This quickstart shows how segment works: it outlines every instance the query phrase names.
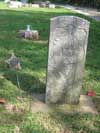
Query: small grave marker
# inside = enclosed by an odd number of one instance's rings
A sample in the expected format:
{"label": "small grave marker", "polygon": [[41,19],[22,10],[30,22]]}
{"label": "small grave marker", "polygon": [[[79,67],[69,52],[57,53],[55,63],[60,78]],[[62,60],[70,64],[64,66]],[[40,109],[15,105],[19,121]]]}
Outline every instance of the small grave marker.
{"label": "small grave marker", "polygon": [[8,65],[10,69],[21,69],[20,60],[16,57],[14,53],[12,53],[11,57],[5,61]]}
{"label": "small grave marker", "polygon": [[22,38],[33,40],[39,40],[39,32],[36,30],[32,30],[30,29],[30,25],[27,25],[27,29],[25,30],[19,30],[19,36]]}

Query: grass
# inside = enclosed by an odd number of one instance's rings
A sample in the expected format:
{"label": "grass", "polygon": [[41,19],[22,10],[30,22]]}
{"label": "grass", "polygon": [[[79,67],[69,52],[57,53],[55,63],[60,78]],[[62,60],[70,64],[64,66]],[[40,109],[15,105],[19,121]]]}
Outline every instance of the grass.
{"label": "grass", "polygon": [[78,114],[73,114],[67,115],[60,113],[45,114],[43,113],[37,113],[33,115],[34,114],[27,112],[29,113],[21,114],[22,115],[16,114],[12,114],[4,113],[2,114],[2,118],[0,118],[0,129],[1,133],[13,133],[17,126],[19,128],[21,133],[65,133],[63,132],[70,133],[81,133],[79,132],[86,133],[99,133],[100,129],[99,124],[100,126],[100,116],[96,116],[96,117],[90,114],[86,114],[82,115]]}
{"label": "grass", "polygon": [[[55,9],[49,10],[51,9],[41,9],[43,8],[35,9],[31,8],[9,9],[1,1],[0,6],[0,63],[0,98],[5,98],[9,102],[16,103],[16,97],[22,95],[28,97],[31,93],[38,92],[45,92],[45,82],[47,62],[47,56],[48,44],[47,42],[49,34],[49,26],[50,18],[57,16],[64,15],[72,15],[79,16],[86,19],[90,21],[90,26],[89,41],[88,45],[86,63],[84,79],[83,84],[83,93],[87,94],[86,93],[88,89],[92,89],[97,94],[93,99],[99,111],[100,111],[100,66],[100,22],[96,22],[95,20],[90,19],[90,18],[62,8]],[[100,115],[94,116],[90,114],[81,115],[77,114],[73,115],[67,115],[60,113],[44,114],[42,113],[32,114],[27,111],[21,114],[14,114],[8,113],[0,107],[0,133],[12,133],[17,125],[20,129],[21,133],[50,133],[56,132],[57,133],[69,132],[76,133],[80,132],[87,133],[99,133],[100,129],[99,127],[100,123]],[[27,24],[31,25],[33,29],[39,30],[40,36],[40,41],[37,42],[23,39],[21,39],[17,36],[19,29],[25,29]],[[4,61],[9,58],[12,51],[14,51],[19,58],[21,62],[22,70],[16,71],[12,71],[8,69]],[[21,86],[21,90],[17,87],[16,74],[19,76],[20,86]]]}

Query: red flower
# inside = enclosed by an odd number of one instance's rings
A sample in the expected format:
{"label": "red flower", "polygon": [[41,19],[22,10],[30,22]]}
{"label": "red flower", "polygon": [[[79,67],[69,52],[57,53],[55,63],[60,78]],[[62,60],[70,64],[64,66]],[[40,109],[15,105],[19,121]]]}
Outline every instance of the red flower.
{"label": "red flower", "polygon": [[87,93],[88,96],[94,96],[95,94],[93,90],[89,90]]}
{"label": "red flower", "polygon": [[0,99],[0,104],[5,104],[7,102],[3,99]]}

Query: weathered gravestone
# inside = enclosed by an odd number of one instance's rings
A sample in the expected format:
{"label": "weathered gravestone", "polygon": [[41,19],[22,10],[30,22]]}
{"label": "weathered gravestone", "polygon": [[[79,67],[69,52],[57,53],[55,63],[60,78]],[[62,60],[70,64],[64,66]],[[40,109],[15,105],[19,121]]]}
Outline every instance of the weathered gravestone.
{"label": "weathered gravestone", "polygon": [[87,45],[89,28],[89,23],[88,21],[78,17],[72,16],[59,16],[61,17],[56,17],[51,19],[50,34],[49,44],[48,63],[47,77],[46,94],[46,102],[47,104],[54,103],[64,103],[77,104],[79,101],[80,94],[82,83],[83,74],[85,61]]}

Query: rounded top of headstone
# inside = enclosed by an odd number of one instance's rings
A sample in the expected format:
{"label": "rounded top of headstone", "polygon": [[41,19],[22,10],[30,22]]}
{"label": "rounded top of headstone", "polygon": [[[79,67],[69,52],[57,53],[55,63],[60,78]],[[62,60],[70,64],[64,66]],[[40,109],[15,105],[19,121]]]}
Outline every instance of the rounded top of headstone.
{"label": "rounded top of headstone", "polygon": [[69,20],[77,20],[81,22],[83,21],[84,23],[89,24],[91,23],[87,20],[76,16],[57,16],[59,17],[55,17],[51,18],[51,22],[52,21],[58,20],[56,21],[63,20],[61,21],[66,20],[66,21]]}

